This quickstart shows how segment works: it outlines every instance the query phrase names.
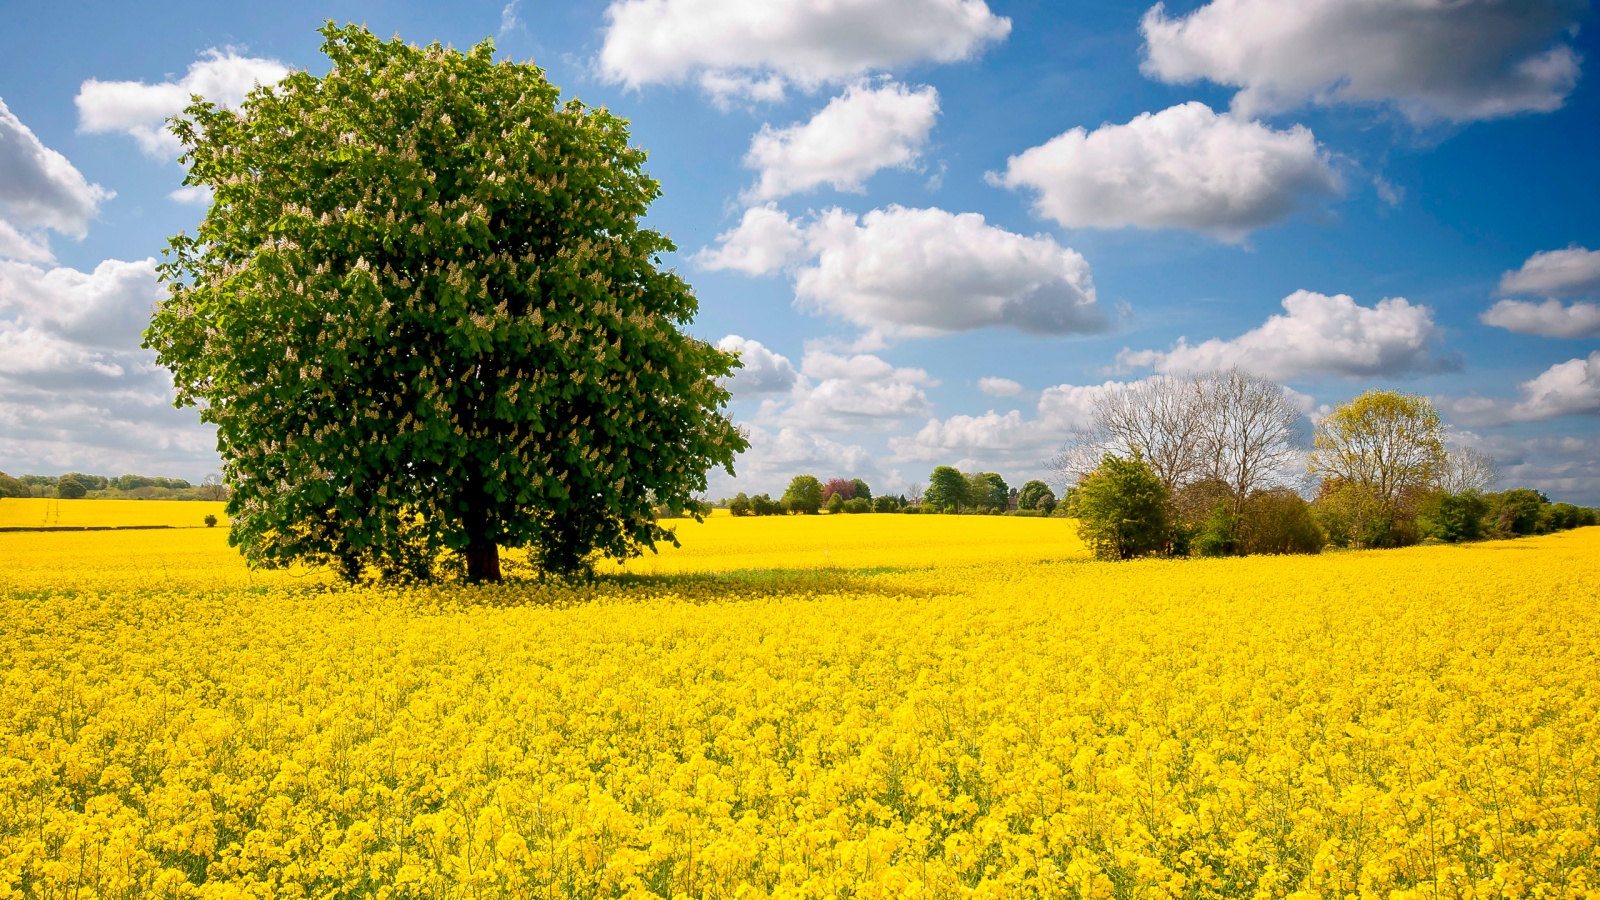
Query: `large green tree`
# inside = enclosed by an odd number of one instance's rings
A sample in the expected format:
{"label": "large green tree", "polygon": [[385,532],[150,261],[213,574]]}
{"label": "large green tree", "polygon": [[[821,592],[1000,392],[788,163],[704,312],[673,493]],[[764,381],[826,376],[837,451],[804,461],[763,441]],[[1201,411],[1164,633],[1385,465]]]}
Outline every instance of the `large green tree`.
{"label": "large green tree", "polygon": [[393,574],[425,572],[445,549],[461,554],[472,579],[499,579],[499,547],[527,547],[548,571],[578,570],[594,552],[625,557],[672,535],[654,523],[653,507],[683,511],[713,465],[727,466],[746,443],[723,412],[729,395],[718,382],[738,364],[732,356],[681,332],[698,308],[689,285],[659,264],[671,241],[639,223],[659,191],[621,118],[561,97],[538,67],[495,61],[488,40],[466,52],[379,40],[363,28],[323,28],[330,69],[322,78],[296,71],[270,89],[255,89],[237,111],[197,101],[175,125],[191,185],[211,189],[215,198],[196,235],[172,238],[162,272],[170,291],[145,336],[174,376],[179,404],[199,404],[203,419],[216,425],[230,496],[231,540],[255,563],[271,567],[299,559],[336,563],[350,577],[372,566]]}
{"label": "large green tree", "polygon": [[824,486],[814,475],[802,474],[793,477],[781,499],[790,511],[803,514],[817,514],[823,505]]}

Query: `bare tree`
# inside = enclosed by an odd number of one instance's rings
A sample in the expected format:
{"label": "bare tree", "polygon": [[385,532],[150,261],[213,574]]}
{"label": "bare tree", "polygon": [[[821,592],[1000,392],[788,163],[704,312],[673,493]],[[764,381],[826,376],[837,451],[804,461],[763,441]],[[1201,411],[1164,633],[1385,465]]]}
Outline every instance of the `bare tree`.
{"label": "bare tree", "polygon": [[1462,447],[1448,452],[1436,482],[1436,487],[1445,492],[1455,494],[1483,491],[1500,478],[1501,472],[1494,458],[1474,448]]}
{"label": "bare tree", "polygon": [[1111,388],[1094,400],[1089,425],[1076,431],[1050,466],[1073,485],[1096,468],[1107,452],[1125,457],[1139,452],[1168,490],[1176,490],[1194,478],[1204,468],[1200,450],[1202,405],[1198,384],[1190,377],[1159,376]]}
{"label": "bare tree", "polygon": [[1226,484],[1233,497],[1233,511],[1238,513],[1246,499],[1255,491],[1280,485],[1298,454],[1299,423],[1303,415],[1282,386],[1272,381],[1234,368],[1224,372],[1205,373],[1194,377],[1199,410],[1195,440],[1201,476]]}

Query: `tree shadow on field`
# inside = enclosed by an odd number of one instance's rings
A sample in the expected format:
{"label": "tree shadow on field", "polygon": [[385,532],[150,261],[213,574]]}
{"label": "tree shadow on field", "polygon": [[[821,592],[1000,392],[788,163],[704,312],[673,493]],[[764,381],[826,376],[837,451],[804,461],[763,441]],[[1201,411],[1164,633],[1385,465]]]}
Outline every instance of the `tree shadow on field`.
{"label": "tree shadow on field", "polygon": [[465,603],[500,606],[521,605],[563,606],[605,601],[644,602],[660,600],[700,603],[777,599],[806,599],[835,595],[875,596],[887,599],[932,597],[944,593],[926,585],[891,577],[914,570],[883,567],[854,569],[763,569],[716,572],[656,574],[612,573],[565,579],[552,576],[515,578],[493,585],[461,586],[459,599]]}

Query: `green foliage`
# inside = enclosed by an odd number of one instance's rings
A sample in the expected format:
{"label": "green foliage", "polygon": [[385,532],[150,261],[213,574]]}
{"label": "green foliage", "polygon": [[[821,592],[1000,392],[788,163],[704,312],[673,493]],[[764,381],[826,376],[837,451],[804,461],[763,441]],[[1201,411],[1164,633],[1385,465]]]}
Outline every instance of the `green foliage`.
{"label": "green foliage", "polygon": [[767,516],[782,515],[787,511],[781,502],[772,500],[768,494],[762,493],[750,498],[750,506],[751,514],[757,516]]}
{"label": "green foliage", "polygon": [[1530,535],[1540,533],[1545,510],[1549,503],[1548,498],[1540,492],[1525,488],[1518,488],[1491,495],[1491,516],[1493,535],[1502,538]]}
{"label": "green foliage", "polygon": [[839,514],[844,512],[846,501],[842,493],[836,492],[830,495],[825,507],[828,513],[833,514]]}
{"label": "green foliage", "polygon": [[739,517],[748,516],[752,513],[750,500],[745,493],[740,492],[728,502],[727,506],[732,516]]}
{"label": "green foliage", "polygon": [[218,524],[218,520],[216,516],[208,513],[203,519],[204,525],[209,528],[214,527]]}
{"label": "green foliage", "polygon": [[850,499],[861,499],[870,502],[874,499],[872,492],[868,484],[863,480],[859,478],[855,478],[850,480],[853,487],[853,492]]}
{"label": "green foliage", "polygon": [[897,511],[899,505],[895,497],[887,495],[874,498],[871,502],[873,512],[882,513],[891,513]]}
{"label": "green foliage", "polygon": [[1189,542],[1192,551],[1202,556],[1212,557],[1233,555],[1239,552],[1239,532],[1243,517],[1233,512],[1232,504],[1226,501],[1219,501],[1214,505],[1206,518],[1195,527]]}
{"label": "green foliage", "polygon": [[809,475],[798,475],[792,479],[782,498],[782,502],[789,511],[802,514],[817,514],[823,506],[823,486],[816,477]]}
{"label": "green foliage", "polygon": [[928,486],[923,494],[922,505],[932,510],[942,511],[949,508],[968,504],[968,480],[955,468],[948,466],[938,466],[931,473]]}
{"label": "green foliage", "polygon": [[1053,492],[1046,483],[1040,480],[1030,480],[1021,487],[1018,496],[1018,510],[1042,510],[1047,514],[1052,511],[1056,505],[1056,498]]}
{"label": "green foliage", "polygon": [[858,496],[846,501],[843,506],[843,512],[850,514],[858,514],[867,513],[872,511],[872,501]]}
{"label": "green foliage", "polygon": [[1156,552],[1167,544],[1169,491],[1138,452],[1129,457],[1106,454],[1097,468],[1080,482],[1074,496],[1079,535],[1097,558],[1126,560]]}
{"label": "green foliage", "polygon": [[1490,501],[1477,491],[1454,493],[1439,491],[1431,494],[1419,505],[1418,514],[1419,535],[1450,543],[1477,540],[1484,536],[1486,519],[1490,511]]}
{"label": "green foliage", "polygon": [[1279,488],[1253,492],[1246,500],[1239,515],[1236,532],[1238,551],[1247,554],[1319,554],[1327,544],[1327,537],[1312,511],[1311,505],[1294,491]]}
{"label": "green foliage", "polygon": [[593,553],[626,558],[673,536],[656,523],[653,506],[683,512],[714,464],[728,468],[747,444],[723,412],[730,395],[719,384],[738,360],[682,332],[698,308],[689,285],[659,262],[675,246],[639,222],[660,192],[621,118],[561,97],[536,66],[495,61],[489,41],[466,52],[380,41],[363,28],[322,28],[330,68],[324,77],[298,70],[270,89],[256,89],[237,111],[198,101],[172,129],[185,146],[186,185],[210,187],[216,197],[196,236],[173,237],[161,271],[170,291],[144,338],[173,375],[180,404],[200,404],[202,419],[216,425],[230,497],[231,539],[258,566],[328,561],[353,578],[368,569],[412,572],[451,550],[464,556],[472,579],[498,579],[498,547],[524,547],[549,572],[581,570]]}
{"label": "green foliage", "polygon": [[82,499],[87,495],[88,491],[85,485],[71,475],[61,476],[57,481],[55,491],[57,497],[61,499]]}
{"label": "green foliage", "polygon": [[0,471],[0,498],[26,498],[31,496],[31,492],[25,483]]}
{"label": "green foliage", "polygon": [[968,477],[968,488],[967,505],[979,511],[1004,511],[1009,507],[1010,489],[1001,476],[994,472],[975,473]]}

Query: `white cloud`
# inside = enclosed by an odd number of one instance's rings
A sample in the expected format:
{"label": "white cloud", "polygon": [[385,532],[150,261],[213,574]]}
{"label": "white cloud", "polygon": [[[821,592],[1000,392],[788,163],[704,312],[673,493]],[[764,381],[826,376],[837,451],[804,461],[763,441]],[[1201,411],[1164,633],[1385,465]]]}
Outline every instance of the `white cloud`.
{"label": "white cloud", "polygon": [[1592,251],[1574,245],[1565,249],[1534,253],[1517,271],[1504,273],[1499,285],[1500,292],[1505,295],[1518,294],[1548,297],[1570,297],[1600,293],[1600,251]]}
{"label": "white cloud", "polygon": [[6,220],[0,223],[0,255],[44,262],[51,257],[43,235],[25,233],[20,229],[49,229],[74,238],[84,238],[90,220],[96,216],[100,203],[115,196],[113,192],[91,183],[60,153],[45,146],[31,130],[0,99],[0,211]]}
{"label": "white cloud", "polygon": [[772,351],[759,342],[736,335],[728,335],[716,344],[719,350],[737,353],[743,365],[728,382],[728,389],[738,398],[753,395],[788,392],[794,387],[798,379],[798,375],[789,359]]}
{"label": "white cloud", "polygon": [[827,211],[806,231],[813,259],[795,273],[798,302],[883,334],[912,338],[991,327],[1010,327],[1036,334],[1093,333],[1110,327],[1102,307],[1096,301],[1089,265],[1080,254],[1045,235],[1026,237],[988,224],[976,213],[953,214],[939,209],[910,209],[896,205],[858,217],[837,209]]}
{"label": "white cloud", "polygon": [[1230,242],[1240,242],[1250,231],[1278,222],[1319,197],[1338,196],[1343,184],[1309,129],[1299,125],[1283,131],[1234,116],[1217,114],[1200,102],[1190,102],[1155,113],[1144,113],[1124,125],[1105,124],[1092,132],[1077,127],[1009,159],[1004,173],[990,173],[990,182],[1013,189],[1028,188],[1036,192],[1035,212],[1068,227],[1182,228],[1202,232]]}
{"label": "white cloud", "polygon": [[171,157],[181,150],[179,142],[166,126],[166,119],[180,114],[191,104],[191,95],[200,95],[209,101],[228,108],[238,107],[247,94],[258,85],[274,84],[288,74],[289,68],[276,60],[239,56],[231,49],[211,49],[191,65],[182,80],[154,84],[132,81],[102,81],[91,79],[83,83],[75,100],[79,114],[80,130],[90,133],[126,133],[133,137],[145,153],[157,157]]}
{"label": "white cloud", "polygon": [[512,31],[522,26],[523,22],[518,15],[521,0],[510,0],[503,8],[501,12],[501,22],[499,32],[499,37],[504,38]]}
{"label": "white cloud", "polygon": [[717,236],[718,246],[704,248],[692,257],[697,266],[710,270],[732,270],[755,276],[773,273],[802,257],[805,249],[804,231],[786,214],[771,204],[746,210],[737,226]]}
{"label": "white cloud", "polygon": [[53,255],[46,239],[43,235],[24,233],[3,220],[0,220],[0,260],[9,259],[43,263],[52,261]]}
{"label": "white cloud", "polygon": [[764,417],[787,426],[796,426],[810,430],[852,432],[893,430],[905,419],[927,415],[932,408],[923,387],[939,384],[925,370],[894,366],[879,357],[868,354],[842,355],[815,349],[808,352],[802,360],[801,371],[805,377],[796,382],[786,408],[774,404],[764,411]]}
{"label": "white cloud", "polygon": [[913,168],[939,114],[938,92],[930,86],[915,90],[891,81],[876,88],[859,83],[848,88],[805,123],[777,130],[765,125],[754,138],[745,159],[745,166],[760,171],[759,181],[747,194],[757,200],[773,199],[827,185],[841,191],[861,192],[866,179],[883,168]]}
{"label": "white cloud", "polygon": [[166,294],[157,281],[155,258],[131,262],[108,260],[101,262],[92,273],[68,268],[46,269],[23,263],[0,261],[0,315],[14,316],[20,325],[39,329],[87,347],[130,350],[138,347],[153,306]]}
{"label": "white cloud", "polygon": [[217,467],[214,430],[200,424],[196,411],[172,408],[173,393],[168,373],[155,364],[154,353],[137,348],[152,305],[164,294],[155,276],[155,259],[129,262],[108,259],[89,272],[0,261],[0,470],[48,473],[69,470],[166,474],[197,479]]}
{"label": "white cloud", "polygon": [[1468,425],[1490,425],[1545,420],[1563,416],[1600,414],[1600,351],[1594,351],[1586,358],[1576,358],[1552,366],[1534,378],[1518,385],[1518,400],[1512,401],[1474,396],[1459,398],[1441,397],[1440,404],[1456,419]]}
{"label": "white cloud", "polygon": [[1573,339],[1600,336],[1600,305],[1586,302],[1575,302],[1569,306],[1553,298],[1540,303],[1514,300],[1501,300],[1480,316],[1481,320],[1486,324],[1519,333],[1548,337]]}
{"label": "white cloud", "polygon": [[1151,367],[1162,373],[1239,368],[1280,381],[1319,374],[1352,377],[1391,376],[1414,372],[1438,372],[1454,368],[1454,361],[1433,355],[1432,348],[1440,336],[1429,307],[1411,304],[1403,298],[1385,298],[1373,307],[1362,307],[1347,295],[1330,296],[1301,289],[1282,300],[1285,313],[1271,316],[1264,324],[1232,340],[1211,339],[1192,346],[1182,337],[1170,351],[1121,351],[1117,363],[1124,367]]}
{"label": "white cloud", "polygon": [[780,98],[786,82],[809,90],[825,83],[846,83],[868,72],[887,71],[922,62],[951,62],[973,58],[987,45],[1004,39],[1011,29],[1010,20],[993,14],[982,0],[776,0],[754,3],[743,0],[614,0],[606,10],[607,28],[598,63],[606,79],[632,87],[696,79],[704,89],[718,96],[742,95],[762,100]]}
{"label": "white cloud", "polygon": [[182,204],[209,206],[214,198],[214,190],[208,185],[191,185],[179,187],[167,194],[168,199]]}
{"label": "white cloud", "polygon": [[1214,0],[1184,17],[1171,18],[1159,2],[1140,21],[1146,43],[1145,74],[1169,83],[1188,83],[1203,79],[1240,88],[1232,103],[1235,111],[1246,115],[1282,111],[1309,103],[1389,103],[1414,122],[1464,122],[1559,109],[1578,80],[1580,60],[1567,41],[1587,7],[1585,0],[1384,0]]}
{"label": "white cloud", "polygon": [[885,472],[879,468],[873,454],[862,445],[841,443],[798,427],[786,426],[771,429],[758,426],[745,426],[750,448],[735,460],[736,477],[730,477],[721,468],[708,472],[708,494],[714,498],[728,496],[741,491],[752,494],[766,492],[777,500],[793,476],[804,473],[813,474],[823,479],[836,476],[866,478],[878,492],[894,487],[897,479],[884,480]]}
{"label": "white cloud", "polygon": [[1016,396],[1023,392],[1023,386],[1014,380],[998,377],[983,377],[978,380],[978,386],[981,392],[989,396],[998,397]]}

